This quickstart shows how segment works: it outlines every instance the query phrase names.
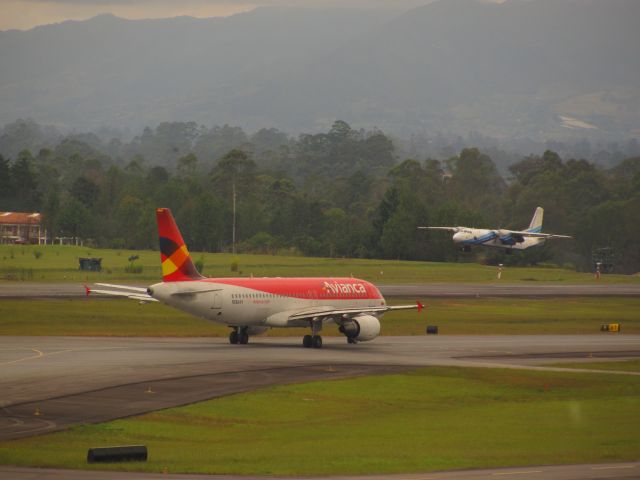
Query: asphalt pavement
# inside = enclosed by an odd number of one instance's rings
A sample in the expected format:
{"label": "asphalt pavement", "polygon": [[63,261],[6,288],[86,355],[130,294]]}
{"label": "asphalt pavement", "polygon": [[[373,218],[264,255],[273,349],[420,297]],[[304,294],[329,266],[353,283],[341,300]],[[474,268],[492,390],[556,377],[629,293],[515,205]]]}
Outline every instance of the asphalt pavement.
{"label": "asphalt pavement", "polygon": [[[595,282],[587,284],[543,283],[502,283],[498,282],[486,283],[438,283],[416,284],[383,284],[377,285],[383,295],[389,297],[432,298],[471,297],[564,297],[587,296],[599,297],[612,296],[635,296],[640,297],[640,283],[610,284],[600,284]],[[84,284],[75,283],[0,282],[0,298],[14,299],[29,298],[86,298]],[[146,283],[135,286],[147,287]]]}

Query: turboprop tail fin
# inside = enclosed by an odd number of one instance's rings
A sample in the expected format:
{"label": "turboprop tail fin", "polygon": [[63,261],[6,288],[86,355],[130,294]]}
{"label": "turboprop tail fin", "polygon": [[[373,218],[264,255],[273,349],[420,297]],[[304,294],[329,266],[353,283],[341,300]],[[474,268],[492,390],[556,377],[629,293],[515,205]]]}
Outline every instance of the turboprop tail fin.
{"label": "turboprop tail fin", "polygon": [[163,282],[194,280],[204,278],[197,270],[194,265],[181,234],[169,208],[157,208],[156,211],[162,266]]}
{"label": "turboprop tail fin", "polygon": [[537,207],[534,213],[533,217],[529,226],[527,230],[529,232],[536,233],[540,233],[542,230],[543,217],[544,211],[542,207]]}

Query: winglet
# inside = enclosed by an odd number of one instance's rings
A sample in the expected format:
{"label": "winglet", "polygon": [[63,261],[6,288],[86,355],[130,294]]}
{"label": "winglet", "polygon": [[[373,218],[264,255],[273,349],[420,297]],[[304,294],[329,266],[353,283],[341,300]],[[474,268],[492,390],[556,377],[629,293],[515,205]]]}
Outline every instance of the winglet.
{"label": "winglet", "polygon": [[86,296],[89,296],[91,292],[91,290],[86,284],[84,285]]}
{"label": "winglet", "polygon": [[424,305],[418,300],[416,301],[418,312],[420,312],[424,307]]}

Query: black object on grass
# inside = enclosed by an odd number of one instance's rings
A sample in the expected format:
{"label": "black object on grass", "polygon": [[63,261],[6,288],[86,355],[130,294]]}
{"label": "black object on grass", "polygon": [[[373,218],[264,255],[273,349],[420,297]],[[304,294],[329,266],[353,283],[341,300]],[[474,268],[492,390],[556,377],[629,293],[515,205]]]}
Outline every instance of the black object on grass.
{"label": "black object on grass", "polygon": [[141,461],[147,461],[147,447],[143,445],[134,445],[132,446],[119,446],[113,447],[91,448],[88,450],[87,459],[87,463],[109,463],[118,462]]}

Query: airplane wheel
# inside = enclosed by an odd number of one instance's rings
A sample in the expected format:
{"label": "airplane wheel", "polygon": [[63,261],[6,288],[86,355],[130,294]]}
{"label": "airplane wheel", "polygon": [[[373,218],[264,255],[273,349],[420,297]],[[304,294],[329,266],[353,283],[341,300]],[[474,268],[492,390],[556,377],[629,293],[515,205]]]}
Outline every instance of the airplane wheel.
{"label": "airplane wheel", "polygon": [[232,331],[229,335],[229,340],[230,344],[238,344],[238,340],[239,340],[237,331]]}
{"label": "airplane wheel", "polygon": [[314,335],[312,338],[312,344],[313,348],[322,348],[322,337],[319,335]]}
{"label": "airplane wheel", "polygon": [[308,348],[312,347],[312,336],[310,335],[305,335],[303,338],[303,346],[304,348]]}
{"label": "airplane wheel", "polygon": [[249,335],[245,332],[240,331],[238,335],[238,343],[241,344],[248,344],[249,340]]}
{"label": "airplane wheel", "polygon": [[347,342],[350,344],[356,344],[357,342],[354,338],[348,337],[347,338]]}

